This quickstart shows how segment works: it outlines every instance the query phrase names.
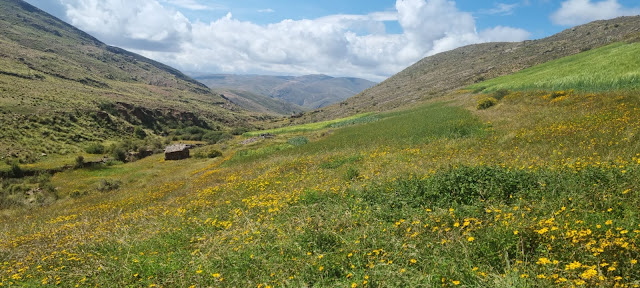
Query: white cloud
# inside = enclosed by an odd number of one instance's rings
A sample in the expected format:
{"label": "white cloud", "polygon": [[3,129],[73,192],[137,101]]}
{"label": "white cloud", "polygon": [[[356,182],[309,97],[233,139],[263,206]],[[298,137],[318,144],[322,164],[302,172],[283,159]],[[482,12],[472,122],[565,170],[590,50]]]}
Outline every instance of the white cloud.
{"label": "white cloud", "polygon": [[[266,25],[237,20],[231,14],[208,23],[189,21],[180,13],[164,6],[157,0],[60,0],[67,6],[67,15],[73,24],[95,35],[107,43],[120,46],[186,71],[237,73],[289,74],[294,75],[321,73],[338,76],[353,76],[381,80],[399,71],[424,57],[465,45],[490,41],[520,41],[529,38],[530,34],[525,30],[500,26],[477,32],[475,21],[471,13],[458,10],[454,1],[438,0],[396,0],[396,11],[377,12],[365,15],[332,15],[315,19],[288,20]],[[397,21],[403,30],[403,34],[391,34],[386,32],[387,21]]]}
{"label": "white cloud", "polygon": [[126,48],[178,52],[180,44],[191,41],[191,24],[188,19],[179,12],[167,9],[156,1],[149,1],[137,0],[133,1],[115,0],[60,0],[67,8],[66,15],[73,25],[90,33],[108,43]]}
{"label": "white cloud", "polygon": [[[494,8],[483,10],[480,11],[481,14],[496,15],[512,15],[514,11],[519,5],[520,4],[514,3],[516,4],[497,3]],[[530,3],[526,2],[525,1],[524,5],[528,5]]]}
{"label": "white cloud", "polygon": [[598,2],[593,2],[589,0],[569,0],[564,2],[563,2],[560,9],[551,15],[551,19],[554,24],[569,26],[584,24],[596,20],[602,20],[609,19],[621,16],[637,15],[640,14],[640,8],[626,8],[619,4],[617,0],[606,0]]}
{"label": "white cloud", "polygon": [[273,13],[276,11],[270,8],[266,8],[268,9],[264,9],[256,10],[260,13]]}

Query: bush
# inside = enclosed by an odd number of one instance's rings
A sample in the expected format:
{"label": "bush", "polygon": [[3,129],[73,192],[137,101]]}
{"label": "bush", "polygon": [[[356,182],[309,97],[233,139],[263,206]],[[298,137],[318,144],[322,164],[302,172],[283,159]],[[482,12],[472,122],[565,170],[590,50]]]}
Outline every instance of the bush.
{"label": "bush", "polygon": [[488,97],[479,101],[476,108],[479,110],[484,110],[496,105],[498,102],[498,100],[492,97]]}
{"label": "bush", "polygon": [[202,137],[202,140],[207,142],[211,144],[215,144],[225,140],[231,139],[232,137],[231,135],[225,132],[219,131],[213,131],[205,133]]}
{"label": "bush", "polygon": [[234,128],[231,132],[232,135],[241,135],[245,133],[250,131],[251,129],[244,127],[237,127],[239,128]]}
{"label": "bush", "polygon": [[79,155],[76,159],[75,168],[80,168],[84,167],[85,160],[83,156],[81,155]]}
{"label": "bush", "polygon": [[148,136],[147,135],[143,128],[142,128],[138,126],[134,128],[134,136],[140,139],[144,139]]}
{"label": "bush", "polygon": [[500,89],[492,93],[490,97],[491,97],[497,100],[502,100],[503,98],[511,93],[512,92],[506,89]]}
{"label": "bush", "polygon": [[21,178],[24,176],[24,172],[20,166],[17,161],[11,163],[11,168],[8,176],[11,178]]}
{"label": "bush", "polygon": [[201,159],[205,158],[209,158],[210,159],[222,156],[222,152],[218,151],[220,150],[212,149],[208,149],[210,150],[201,150],[195,153],[193,157]]}
{"label": "bush", "polygon": [[122,147],[118,146],[117,146],[112,149],[112,153],[111,154],[113,158],[117,161],[125,162],[127,157],[127,153],[126,152]]}
{"label": "bush", "polygon": [[106,192],[113,191],[119,189],[122,183],[121,181],[115,180],[109,180],[103,179],[99,184],[97,190],[101,192]]}
{"label": "bush", "polygon": [[98,143],[91,143],[85,148],[85,152],[89,153],[90,154],[102,154],[105,152],[105,148],[102,144]]}

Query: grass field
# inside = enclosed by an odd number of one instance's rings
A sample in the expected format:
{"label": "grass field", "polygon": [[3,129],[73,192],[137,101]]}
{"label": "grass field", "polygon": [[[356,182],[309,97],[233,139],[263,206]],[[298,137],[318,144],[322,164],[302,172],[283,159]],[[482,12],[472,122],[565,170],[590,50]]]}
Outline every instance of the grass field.
{"label": "grass field", "polygon": [[630,44],[624,43],[617,43],[582,53],[552,61],[526,69],[516,73],[472,85],[468,89],[489,93],[502,89],[522,91],[526,90],[540,90],[551,91],[572,89],[584,92],[597,92],[621,90],[638,90],[640,86],[640,62],[637,57],[640,53],[640,42]]}
{"label": "grass field", "polygon": [[[387,287],[442,286],[451,287],[640,286],[640,261],[639,166],[640,97],[633,93],[577,94],[554,101],[535,91],[506,96],[498,106],[476,112],[474,100],[470,95],[457,95],[448,102],[431,104],[408,111],[376,115],[378,120],[334,129],[304,145],[272,150],[247,161],[228,162],[241,147],[229,142],[222,158],[165,162],[158,155],[134,163],[101,169],[68,171],[55,176],[52,181],[64,195],[78,192],[47,207],[27,211],[11,210],[3,211],[0,239],[0,282],[5,286],[58,285],[62,286],[231,287],[319,286],[344,287]],[[117,189],[100,193],[97,189],[103,180],[118,180],[123,184]],[[254,149],[278,145],[278,139],[261,144]],[[289,133],[277,137],[298,137],[302,132]]]}

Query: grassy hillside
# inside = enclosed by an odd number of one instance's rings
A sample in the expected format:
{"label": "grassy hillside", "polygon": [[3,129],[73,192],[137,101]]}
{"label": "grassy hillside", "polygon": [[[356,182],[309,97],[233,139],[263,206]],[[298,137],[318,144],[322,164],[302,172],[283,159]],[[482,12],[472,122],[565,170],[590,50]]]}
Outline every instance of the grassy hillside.
{"label": "grassy hillside", "polygon": [[[166,162],[156,156],[127,165],[60,173],[51,180],[64,199],[45,209],[7,210],[2,215],[0,229],[0,280],[5,286],[54,284],[113,286],[310,286],[397,287],[420,286],[514,287],[639,285],[640,227],[639,215],[640,143],[640,97],[635,93],[576,94],[554,102],[538,92],[521,92],[503,98],[501,105],[478,111],[470,94],[452,95],[448,102],[432,103],[403,112],[378,114],[376,121],[304,132],[290,132],[246,146],[238,143],[243,137],[218,147],[225,156],[211,160],[192,159],[181,162]],[[304,136],[310,141],[277,149],[266,149]],[[98,192],[108,181],[122,181],[119,189]],[[268,151],[259,155],[244,152],[257,150]]]}
{"label": "grassy hillside", "polygon": [[[292,76],[241,75],[228,75],[208,75],[195,77],[213,89],[226,89],[247,91],[251,93],[281,100],[302,107],[307,110],[315,109],[327,106],[344,100],[361,92],[362,91],[375,85],[375,83],[367,80],[356,78],[336,77],[332,77],[324,75],[309,75],[296,77]],[[251,98],[246,100],[254,101]]]}
{"label": "grassy hillside", "polygon": [[640,62],[637,57],[640,53],[640,43],[616,43],[607,46],[535,66],[513,74],[497,78],[469,86],[472,90],[487,92],[494,92],[501,89],[514,90],[545,90],[549,91],[560,90],[568,90],[572,89],[587,92],[596,92],[618,90],[636,90],[640,88]]}
{"label": "grassy hillside", "polygon": [[149,135],[170,133],[173,129],[194,126],[216,130],[222,130],[247,124],[251,117],[239,112],[227,101],[212,92],[204,85],[165,65],[115,47],[110,47],[85,33],[20,0],[0,1],[0,120],[3,124],[0,128],[0,160],[18,160],[22,162],[44,161],[43,155],[67,155],[84,151],[86,146],[92,143],[105,143],[131,138],[137,127]]}
{"label": "grassy hillside", "polygon": [[460,88],[500,76],[510,74],[532,66],[600,47],[627,39],[636,39],[640,33],[640,16],[634,16],[594,22],[571,28],[552,36],[542,39],[517,43],[487,43],[467,46],[425,58],[379,84],[341,103],[320,109],[317,113],[307,114],[300,122],[313,122],[353,115],[365,112],[382,111],[415,104],[425,100],[440,97]]}

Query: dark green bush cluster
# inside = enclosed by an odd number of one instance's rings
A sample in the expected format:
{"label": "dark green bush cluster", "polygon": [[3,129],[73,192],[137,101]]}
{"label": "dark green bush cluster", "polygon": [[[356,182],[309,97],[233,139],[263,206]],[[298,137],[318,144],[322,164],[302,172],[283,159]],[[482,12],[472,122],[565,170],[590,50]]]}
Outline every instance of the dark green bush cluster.
{"label": "dark green bush cluster", "polygon": [[484,110],[496,105],[498,102],[499,101],[495,98],[491,97],[487,97],[478,101],[476,108],[479,110]]}
{"label": "dark green bush cluster", "polygon": [[218,150],[212,148],[206,149],[203,148],[195,152],[193,156],[200,159],[209,158],[209,159],[216,158],[222,156],[222,152],[221,152]]}
{"label": "dark green bush cluster", "polygon": [[105,150],[105,146],[99,143],[91,143],[85,148],[85,152],[86,152],[90,154],[94,154],[98,155],[100,154],[104,154]]}
{"label": "dark green bush cluster", "polygon": [[101,180],[97,188],[98,191],[103,192],[108,192],[113,191],[119,189],[123,182],[116,180],[102,179],[104,180]]}
{"label": "dark green bush cluster", "polygon": [[213,131],[196,126],[186,127],[187,128],[178,129],[173,132],[172,140],[175,141],[185,140],[192,141],[205,141],[211,144],[215,144],[222,141],[232,138],[232,135],[226,132],[222,131]]}

